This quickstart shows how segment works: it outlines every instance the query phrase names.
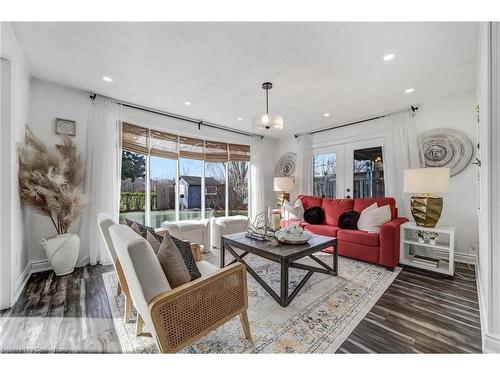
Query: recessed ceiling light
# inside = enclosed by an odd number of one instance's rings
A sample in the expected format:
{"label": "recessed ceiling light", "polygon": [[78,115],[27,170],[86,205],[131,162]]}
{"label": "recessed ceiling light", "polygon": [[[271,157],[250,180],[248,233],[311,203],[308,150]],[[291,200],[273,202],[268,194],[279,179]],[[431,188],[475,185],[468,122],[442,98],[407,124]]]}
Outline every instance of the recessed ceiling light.
{"label": "recessed ceiling light", "polygon": [[111,78],[107,76],[103,76],[102,79],[107,82],[112,82],[112,78]]}
{"label": "recessed ceiling light", "polygon": [[324,112],[323,117],[330,117],[330,113],[325,113]]}
{"label": "recessed ceiling light", "polygon": [[394,59],[395,55],[391,53],[392,54],[388,54],[383,57],[384,62],[385,61],[389,61],[393,59]]}
{"label": "recessed ceiling light", "polygon": [[415,91],[414,88],[409,88],[405,90],[405,93],[410,94],[408,93],[413,93]]}
{"label": "recessed ceiling light", "polygon": [[237,117],[237,118],[238,121],[242,121],[244,119],[241,117]]}
{"label": "recessed ceiling light", "polygon": [[187,106],[190,106],[191,104],[191,102],[190,101],[186,101],[183,103]]}

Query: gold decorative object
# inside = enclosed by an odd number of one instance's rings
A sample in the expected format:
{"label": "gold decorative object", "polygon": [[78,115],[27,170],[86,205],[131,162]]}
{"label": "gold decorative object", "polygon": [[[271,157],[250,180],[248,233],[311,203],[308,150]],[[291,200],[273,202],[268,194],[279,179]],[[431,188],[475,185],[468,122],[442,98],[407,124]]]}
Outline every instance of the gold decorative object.
{"label": "gold decorative object", "polygon": [[288,201],[290,200],[290,193],[286,192],[278,192],[277,195],[277,207],[280,208],[283,206],[285,200]]}
{"label": "gold decorative object", "polygon": [[432,228],[436,226],[440,218],[442,210],[443,204],[443,199],[439,197],[419,196],[413,196],[411,199],[411,212],[415,221],[418,226],[428,227]]}
{"label": "gold decorative object", "polygon": [[289,192],[293,190],[294,185],[294,181],[292,177],[275,177],[273,181],[274,185],[273,189],[277,194],[277,207],[282,207],[285,200],[290,200],[290,194]]}
{"label": "gold decorative object", "polygon": [[450,168],[430,168],[408,169],[404,171],[404,192],[409,193],[420,194],[411,198],[411,212],[418,226],[427,227],[431,228],[435,227],[441,215],[443,204],[443,199],[430,194],[438,194],[445,193],[449,190],[450,176]]}

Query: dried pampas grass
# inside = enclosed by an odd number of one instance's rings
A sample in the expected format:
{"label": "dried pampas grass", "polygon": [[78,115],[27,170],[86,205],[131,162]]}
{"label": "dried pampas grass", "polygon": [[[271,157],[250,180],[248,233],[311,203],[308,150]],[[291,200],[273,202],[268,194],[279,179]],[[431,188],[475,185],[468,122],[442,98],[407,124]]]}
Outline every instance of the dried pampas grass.
{"label": "dried pampas grass", "polygon": [[85,200],[79,186],[84,177],[84,168],[83,163],[76,151],[76,146],[72,140],[65,136],[62,144],[50,149],[26,127],[25,143],[18,147],[19,169],[19,193],[22,204],[32,207],[36,211],[50,218],[58,234],[67,233],[72,223],[81,215]]}

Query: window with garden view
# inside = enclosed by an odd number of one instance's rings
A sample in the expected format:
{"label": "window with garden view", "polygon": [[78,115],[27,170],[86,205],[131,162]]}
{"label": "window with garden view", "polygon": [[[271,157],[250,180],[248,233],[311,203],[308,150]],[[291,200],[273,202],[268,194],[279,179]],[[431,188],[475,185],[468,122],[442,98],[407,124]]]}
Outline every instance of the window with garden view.
{"label": "window with garden view", "polygon": [[168,221],[206,218],[236,215],[248,215],[248,182],[250,150],[248,145],[229,144],[179,136],[124,123],[122,141],[122,171],[120,213],[120,222],[124,223],[126,218],[153,227],[161,227],[163,222]]}

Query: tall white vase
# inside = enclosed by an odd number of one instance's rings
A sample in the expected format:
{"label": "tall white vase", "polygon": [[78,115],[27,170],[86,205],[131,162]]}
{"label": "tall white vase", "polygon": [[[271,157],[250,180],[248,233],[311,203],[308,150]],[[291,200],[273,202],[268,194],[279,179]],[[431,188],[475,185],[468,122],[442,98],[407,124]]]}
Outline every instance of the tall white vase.
{"label": "tall white vase", "polygon": [[40,242],[45,251],[50,264],[57,276],[65,275],[73,272],[75,266],[78,258],[80,245],[80,239],[78,235],[70,233],[62,234],[49,239],[44,239]]}

